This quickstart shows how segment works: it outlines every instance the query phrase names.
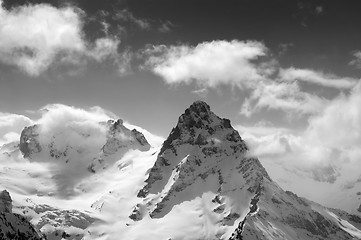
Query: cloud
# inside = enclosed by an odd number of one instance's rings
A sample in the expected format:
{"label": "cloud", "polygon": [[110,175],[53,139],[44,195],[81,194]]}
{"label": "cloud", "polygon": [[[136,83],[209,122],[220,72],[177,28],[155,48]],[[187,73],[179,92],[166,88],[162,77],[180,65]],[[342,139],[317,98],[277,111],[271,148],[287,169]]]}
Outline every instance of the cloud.
{"label": "cloud", "polygon": [[120,40],[116,38],[113,39],[109,38],[98,38],[100,39],[96,39],[94,46],[88,54],[88,55],[92,57],[97,61],[101,62],[105,60],[107,58],[113,55],[113,59],[114,58],[118,57],[116,56],[118,52],[117,50],[120,43]]}
{"label": "cloud", "polygon": [[209,91],[208,90],[207,88],[199,88],[201,89],[193,90],[192,93],[195,94],[201,98],[206,98],[206,95],[207,97]]}
{"label": "cloud", "polygon": [[361,69],[361,51],[355,51],[353,54],[354,58],[353,60],[349,62],[349,65],[351,65],[359,69]]}
{"label": "cloud", "polygon": [[285,111],[289,115],[313,115],[319,113],[328,103],[329,99],[310,93],[300,87],[299,81],[341,90],[353,88],[358,83],[357,79],[346,77],[340,77],[314,70],[293,68],[282,68],[269,50],[263,43],[256,41],[241,41],[235,40],[231,41],[218,40],[209,42],[204,42],[194,46],[185,45],[169,46],[162,45],[154,46],[149,46],[142,52],[146,59],[144,66],[163,79],[167,84],[176,85],[184,84],[189,85],[195,83],[198,89],[204,89],[193,93],[202,93],[209,89],[213,89],[223,85],[245,90],[246,96],[239,113],[249,116],[264,109],[272,109]]}
{"label": "cloud", "polygon": [[169,84],[177,84],[182,83],[189,84],[194,81],[200,86],[213,88],[223,84],[241,87],[245,84],[255,84],[251,82],[263,79],[263,73],[272,67],[265,65],[256,65],[254,62],[267,54],[267,49],[262,43],[255,41],[239,41],[235,40],[229,41],[220,41],[205,42],[193,47],[185,45],[167,47],[162,45],[146,49],[145,54],[149,56],[145,65],[149,68],[156,74],[160,76]]}
{"label": "cloud", "polygon": [[51,104],[47,105],[40,109],[42,113],[42,117],[36,121],[37,124],[41,124],[43,133],[48,133],[51,131],[58,131],[56,130],[59,126],[64,128],[67,124],[74,123],[89,123],[93,122],[97,123],[111,119],[110,114],[105,110],[99,107],[94,107],[87,109],[89,110],[69,106],[60,104]]}
{"label": "cloud", "polygon": [[[65,197],[73,194],[76,187],[82,180],[91,175],[88,168],[94,158],[97,157],[106,142],[106,127],[105,122],[110,119],[113,114],[99,107],[93,107],[88,109],[84,109],[58,104],[53,104],[45,106],[41,110],[42,116],[35,123],[39,124],[38,137],[39,144],[42,146],[43,150],[28,161],[35,163],[41,163],[48,168],[53,177],[54,181],[57,186],[57,190],[60,195]],[[50,157],[51,153],[58,157]]]}
{"label": "cloud", "polygon": [[171,31],[175,26],[171,21],[167,20],[167,21],[161,23],[159,27],[158,26],[158,31],[163,32],[161,33],[166,33]]}
{"label": "cloud", "polygon": [[277,128],[270,126],[236,126],[242,136],[250,146],[253,154],[260,157],[265,163],[269,160],[273,163],[277,163],[278,167],[300,171],[317,181],[336,182],[341,186],[348,182],[354,182],[360,177],[361,167],[361,108],[359,107],[361,103],[361,88],[360,83],[352,89],[351,95],[347,96],[342,95],[331,101],[327,102],[321,111],[313,116],[309,120],[308,125],[304,131],[294,131],[282,128]]}
{"label": "cloud", "polygon": [[16,139],[16,134],[18,137],[20,133],[25,126],[33,125],[33,121],[27,117],[22,115],[6,113],[0,113],[0,146],[4,144],[15,140],[19,140],[19,138]]}
{"label": "cloud", "polygon": [[360,109],[361,101],[361,84],[359,83],[352,91],[351,96],[340,96],[329,104],[321,114],[310,119],[310,123],[307,132],[308,137],[318,143],[331,148],[336,148],[341,151],[351,151],[356,150],[353,148],[359,149],[361,145],[361,107]]}
{"label": "cloud", "polygon": [[107,57],[114,57],[114,52],[120,42],[118,39],[107,36],[104,38],[96,39],[94,44],[87,41],[83,30],[85,13],[78,8],[69,6],[57,8],[47,4],[30,4],[21,6],[8,10],[3,7],[3,2],[0,0],[0,61],[9,65],[15,66],[32,76],[37,76],[48,69],[52,64],[57,63],[77,64],[85,59],[103,60]]}
{"label": "cloud", "polygon": [[299,69],[292,67],[285,69],[280,69],[279,76],[282,80],[287,81],[302,81],[312,83],[318,85],[340,89],[349,89],[353,87],[357,84],[358,80],[353,78],[345,77],[339,77],[332,74],[326,74],[322,72],[308,69]]}
{"label": "cloud", "polygon": [[127,9],[123,9],[117,13],[115,17],[117,20],[121,20],[127,22],[133,23],[143,30],[150,30],[151,26],[150,22],[148,20],[135,17],[132,12],[131,12]]}
{"label": "cloud", "polygon": [[[87,169],[92,164],[94,160],[100,159],[99,162],[103,161],[104,156],[101,151],[106,142],[108,128],[106,122],[111,119],[119,119],[115,114],[98,106],[84,109],[60,104],[49,104],[40,109],[41,116],[36,120],[31,120],[25,116],[5,113],[0,114],[0,141],[7,142],[20,139],[20,134],[24,127],[36,124],[39,126],[36,128],[37,139],[42,149],[40,152],[33,153],[31,157],[26,159],[22,158],[20,153],[8,154],[4,157],[1,153],[0,160],[10,167],[22,168],[22,165],[14,166],[15,162],[27,163],[25,170],[32,172],[33,169],[37,169],[40,164],[49,177],[47,186],[55,185],[59,196],[66,197],[74,195],[81,184],[93,174]],[[143,133],[148,141],[155,147],[160,147],[164,140],[164,138],[154,135],[143,129],[125,122],[125,126],[131,129],[135,128]],[[116,154],[106,157],[106,164],[110,165],[121,159],[123,154],[129,149],[123,148]],[[6,152],[13,151],[7,147],[0,150]],[[129,140],[129,136],[124,135],[122,140]]]}
{"label": "cloud", "polygon": [[246,116],[250,116],[255,113],[263,109],[277,109],[281,110],[286,111],[293,114],[314,114],[319,112],[326,104],[327,100],[303,91],[302,92],[297,83],[280,83],[274,82],[266,81],[258,84],[256,88],[252,92],[250,97],[246,98],[243,104],[240,112]]}
{"label": "cloud", "polygon": [[299,20],[301,24],[301,26],[306,27],[308,27],[309,23],[316,17],[322,16],[324,13],[324,7],[321,5],[317,5],[313,2],[311,1],[305,2],[307,1],[298,1],[297,4],[298,12],[294,14],[293,15],[294,18]]}
{"label": "cloud", "polygon": [[279,47],[279,51],[278,55],[281,56],[286,54],[289,50],[290,49],[295,46],[294,45],[293,43],[282,43],[277,47]]}

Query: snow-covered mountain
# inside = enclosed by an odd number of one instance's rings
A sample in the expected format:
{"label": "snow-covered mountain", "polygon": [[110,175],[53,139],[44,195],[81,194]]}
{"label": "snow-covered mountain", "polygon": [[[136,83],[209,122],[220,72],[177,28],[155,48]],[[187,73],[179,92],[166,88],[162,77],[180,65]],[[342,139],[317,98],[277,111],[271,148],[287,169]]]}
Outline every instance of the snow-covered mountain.
{"label": "snow-covered mountain", "polygon": [[[212,112],[206,102],[196,101],[179,118],[178,122],[162,146],[150,146],[142,133],[135,130],[129,130],[121,120],[98,124],[95,131],[68,126],[48,136],[40,124],[25,128],[21,136],[20,143],[14,143],[2,147],[0,160],[4,167],[0,168],[0,186],[9,190],[13,197],[14,212],[23,215],[51,240],[70,239],[104,239],[108,240],[129,239],[170,239],[174,240],[227,239],[361,239],[361,218],[336,209],[330,209],[300,197],[291,192],[282,190],[272,179],[256,157],[251,155],[247,145],[228,120],[220,118]],[[68,134],[74,134],[83,141],[67,141]],[[99,139],[98,143],[90,148],[90,140]]]}
{"label": "snow-covered mountain", "polygon": [[[361,231],[357,229],[350,230],[342,224],[333,211],[301,198],[290,192],[283,191],[270,177],[257,159],[248,155],[248,148],[237,132],[232,127],[229,120],[217,117],[205,102],[195,102],[180,117],[178,123],[164,143],[156,161],[149,174],[145,186],[137,195],[144,198],[144,202],[136,207],[134,212],[136,220],[141,220],[148,212],[153,219],[164,217],[176,208],[190,201],[194,201],[194,208],[184,210],[199,212],[200,218],[192,223],[201,227],[197,231],[182,238],[187,239],[246,239],[350,239],[361,236]],[[344,220],[359,226],[361,218],[354,216]],[[148,209],[142,212],[137,209]],[[197,201],[203,202],[198,206]]]}
{"label": "snow-covered mountain", "polygon": [[[24,215],[35,226],[51,240],[67,238],[74,239],[82,239],[86,228],[96,221],[100,221],[98,217],[91,213],[91,202],[84,206],[79,207],[85,200],[81,200],[87,192],[92,192],[100,189],[102,181],[97,180],[107,168],[112,166],[130,150],[146,151],[151,148],[144,135],[135,129],[131,130],[124,126],[123,121],[119,119],[100,123],[96,126],[104,129],[104,136],[97,136],[98,132],[80,131],[67,126],[51,135],[45,135],[41,125],[35,125],[27,127],[21,133],[20,142],[16,142],[2,146],[0,151],[2,155],[0,159],[3,164],[1,180],[3,187],[13,192],[16,198],[14,213]],[[69,134],[76,134],[83,142],[70,144],[66,141]],[[97,138],[103,139],[96,144],[91,145],[86,141],[90,139]],[[61,206],[67,201],[66,207]],[[95,201],[95,198],[90,201]]]}

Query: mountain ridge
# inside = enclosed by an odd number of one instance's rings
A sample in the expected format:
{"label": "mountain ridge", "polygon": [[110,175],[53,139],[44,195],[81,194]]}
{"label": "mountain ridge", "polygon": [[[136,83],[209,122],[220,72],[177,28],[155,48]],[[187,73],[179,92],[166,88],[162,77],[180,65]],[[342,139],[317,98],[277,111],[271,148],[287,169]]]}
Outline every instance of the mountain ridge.
{"label": "mountain ridge", "polygon": [[[107,240],[128,239],[155,239],[192,240],[205,239],[209,240],[264,239],[310,240],[335,239],[361,239],[361,218],[338,210],[329,209],[280,188],[272,179],[257,157],[251,155],[249,148],[238,132],[233,128],[230,120],[218,117],[204,101],[196,101],[181,114],[176,125],[160,148],[151,148],[147,140],[141,132],[126,128],[122,120],[110,120],[96,125],[101,131],[95,132],[64,130],[55,136],[45,136],[50,142],[44,143],[40,124],[25,128],[20,138],[19,150],[11,147],[11,152],[0,151],[10,158],[15,156],[20,151],[25,158],[17,161],[41,164],[50,162],[60,167],[60,172],[66,180],[74,173],[79,173],[72,164],[80,155],[82,175],[72,181],[62,182],[74,191],[64,199],[57,193],[44,193],[33,187],[38,196],[31,195],[17,200],[16,211],[26,216],[47,234],[48,240],[59,240],[62,235],[84,240],[97,239]],[[89,150],[87,145],[62,144],[57,138],[69,133],[76,134],[86,141],[100,132],[104,134],[95,149]],[[59,175],[49,176],[45,173],[46,178],[39,181],[50,189],[49,181],[59,181]],[[19,173],[36,180],[42,174],[32,173],[27,176],[21,168],[8,173]],[[89,205],[87,211],[75,210],[85,202]],[[59,208],[55,207],[55,203],[60,204],[65,203],[69,207]],[[11,184],[11,180],[5,180],[2,185]],[[53,204],[42,203],[43,199]]]}

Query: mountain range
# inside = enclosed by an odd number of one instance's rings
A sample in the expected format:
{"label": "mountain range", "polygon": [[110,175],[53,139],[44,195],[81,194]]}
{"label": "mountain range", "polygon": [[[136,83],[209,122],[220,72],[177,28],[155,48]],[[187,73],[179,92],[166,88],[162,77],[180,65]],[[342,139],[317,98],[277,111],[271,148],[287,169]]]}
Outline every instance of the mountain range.
{"label": "mountain range", "polygon": [[[253,156],[247,144],[232,126],[230,120],[218,117],[206,102],[196,101],[180,115],[177,123],[161,146],[150,146],[152,135],[119,120],[96,123],[96,131],[89,131],[85,128],[68,127],[49,132],[40,124],[26,127],[22,132],[19,141],[3,145],[0,149],[1,158],[0,185],[4,190],[0,196],[1,228],[2,239],[46,239],[50,240],[71,239],[130,239],[214,240],[257,239],[304,239],[361,239],[361,215],[323,206],[289,191],[283,190],[270,176],[257,157]],[[80,141],[74,142],[69,140],[74,134]]]}

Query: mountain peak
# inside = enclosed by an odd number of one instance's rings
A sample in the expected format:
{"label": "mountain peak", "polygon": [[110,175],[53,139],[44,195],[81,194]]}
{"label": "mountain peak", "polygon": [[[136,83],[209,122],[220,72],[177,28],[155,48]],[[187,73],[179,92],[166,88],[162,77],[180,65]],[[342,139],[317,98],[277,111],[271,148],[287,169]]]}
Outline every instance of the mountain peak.
{"label": "mountain peak", "polygon": [[186,112],[188,111],[196,113],[199,115],[205,115],[210,114],[210,106],[205,102],[200,100],[196,100],[198,101],[193,102],[190,107],[186,110]]}
{"label": "mountain peak", "polygon": [[[161,196],[161,199],[151,211],[151,217],[160,217],[169,212],[171,208],[177,200],[177,196],[189,192],[198,193],[192,197],[200,195],[207,189],[216,194],[223,195],[227,195],[229,191],[233,191],[237,185],[243,189],[248,189],[250,195],[260,186],[263,177],[271,181],[266,171],[259,162],[259,159],[247,157],[248,147],[242,139],[239,134],[230,124],[230,120],[221,118],[212,112],[207,103],[200,101],[196,101],[180,116],[176,127],[172,129],[169,137],[165,140],[154,165],[150,170],[149,176],[143,189],[138,193],[138,197],[145,197],[149,194],[156,196]],[[213,182],[209,186],[207,182]],[[202,188],[198,186],[205,184]]]}

